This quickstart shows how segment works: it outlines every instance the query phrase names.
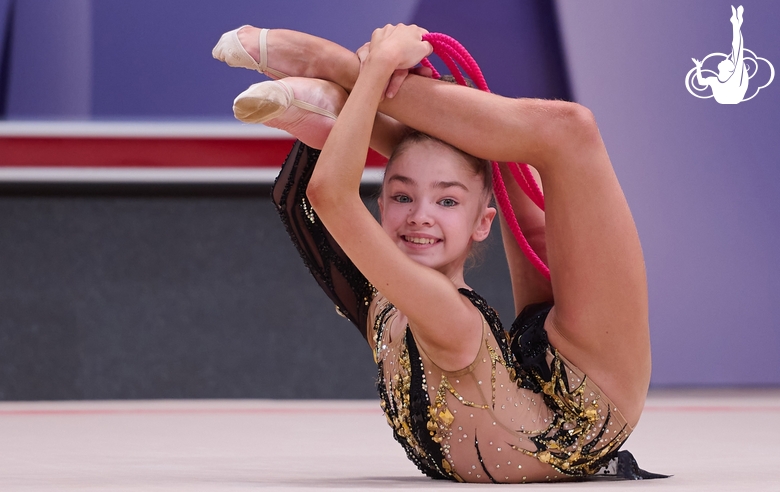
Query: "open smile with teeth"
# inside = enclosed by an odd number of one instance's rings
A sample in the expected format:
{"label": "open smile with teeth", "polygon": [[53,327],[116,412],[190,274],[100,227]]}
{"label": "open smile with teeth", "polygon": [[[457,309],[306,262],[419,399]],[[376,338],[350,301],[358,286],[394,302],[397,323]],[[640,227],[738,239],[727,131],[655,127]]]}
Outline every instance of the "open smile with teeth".
{"label": "open smile with teeth", "polygon": [[415,244],[424,245],[433,244],[439,241],[437,239],[429,238],[402,236],[405,241]]}

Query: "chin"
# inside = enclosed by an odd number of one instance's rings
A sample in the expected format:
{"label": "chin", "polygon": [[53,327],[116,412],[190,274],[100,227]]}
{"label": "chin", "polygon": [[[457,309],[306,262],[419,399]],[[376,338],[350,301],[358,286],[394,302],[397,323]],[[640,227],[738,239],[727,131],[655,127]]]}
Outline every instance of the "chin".
{"label": "chin", "polygon": [[406,252],[407,256],[414,261],[419,264],[432,268],[436,268],[440,264],[432,258],[422,255],[413,253]]}

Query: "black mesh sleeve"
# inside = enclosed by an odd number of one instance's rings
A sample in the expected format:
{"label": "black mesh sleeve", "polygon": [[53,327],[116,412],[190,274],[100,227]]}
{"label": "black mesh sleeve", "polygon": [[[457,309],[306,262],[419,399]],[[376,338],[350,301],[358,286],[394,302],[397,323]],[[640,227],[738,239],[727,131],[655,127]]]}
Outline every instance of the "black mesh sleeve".
{"label": "black mesh sleeve", "polygon": [[306,266],[324,291],[335,304],[338,312],[354,323],[366,339],[368,308],[375,291],[370,283],[349,259],[324,226],[312,208],[306,196],[306,189],[321,151],[309,147],[297,140],[290,152],[272,189],[272,199],[291,239],[297,248]]}

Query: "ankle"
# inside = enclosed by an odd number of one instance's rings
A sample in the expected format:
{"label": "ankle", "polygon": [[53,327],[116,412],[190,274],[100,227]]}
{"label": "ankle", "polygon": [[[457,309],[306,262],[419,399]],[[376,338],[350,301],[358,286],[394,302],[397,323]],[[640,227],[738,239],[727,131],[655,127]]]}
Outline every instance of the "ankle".
{"label": "ankle", "polygon": [[[336,83],[349,92],[353,88],[360,70],[360,63],[356,54],[333,42],[310,34],[284,29],[274,29],[268,32],[267,43],[268,66],[276,67],[292,76],[323,79]],[[259,30],[247,34],[248,42],[254,50],[248,52],[254,57],[259,57]],[[247,45],[242,39],[242,43],[246,49]]]}

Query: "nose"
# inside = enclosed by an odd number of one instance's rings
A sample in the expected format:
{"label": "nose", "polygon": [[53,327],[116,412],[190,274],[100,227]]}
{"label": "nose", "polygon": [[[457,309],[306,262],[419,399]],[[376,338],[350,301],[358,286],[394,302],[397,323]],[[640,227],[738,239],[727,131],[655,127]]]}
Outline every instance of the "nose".
{"label": "nose", "polygon": [[407,222],[411,225],[422,225],[429,226],[433,224],[433,219],[428,205],[419,201],[413,203],[409,211]]}

